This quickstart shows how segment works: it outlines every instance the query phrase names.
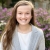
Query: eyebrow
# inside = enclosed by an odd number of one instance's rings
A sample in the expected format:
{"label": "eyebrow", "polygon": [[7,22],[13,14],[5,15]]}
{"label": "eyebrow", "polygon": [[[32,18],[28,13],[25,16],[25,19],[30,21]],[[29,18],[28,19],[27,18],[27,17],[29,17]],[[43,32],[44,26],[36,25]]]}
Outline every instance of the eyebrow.
{"label": "eyebrow", "polygon": [[[17,12],[21,12],[23,11],[19,11]],[[27,11],[25,12],[29,12],[31,11]]]}

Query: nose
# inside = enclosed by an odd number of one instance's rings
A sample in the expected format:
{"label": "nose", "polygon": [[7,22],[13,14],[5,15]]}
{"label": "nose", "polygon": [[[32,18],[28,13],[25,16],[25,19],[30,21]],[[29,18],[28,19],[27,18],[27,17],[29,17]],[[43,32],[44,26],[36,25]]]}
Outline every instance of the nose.
{"label": "nose", "polygon": [[25,14],[24,15],[23,13],[22,18],[25,18]]}

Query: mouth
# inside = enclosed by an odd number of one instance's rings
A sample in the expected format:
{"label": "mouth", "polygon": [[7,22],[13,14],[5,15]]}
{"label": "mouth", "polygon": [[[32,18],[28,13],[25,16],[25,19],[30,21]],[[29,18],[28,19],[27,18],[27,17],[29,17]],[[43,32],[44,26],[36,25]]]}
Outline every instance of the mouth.
{"label": "mouth", "polygon": [[26,22],[28,20],[26,19],[19,19],[23,22]]}

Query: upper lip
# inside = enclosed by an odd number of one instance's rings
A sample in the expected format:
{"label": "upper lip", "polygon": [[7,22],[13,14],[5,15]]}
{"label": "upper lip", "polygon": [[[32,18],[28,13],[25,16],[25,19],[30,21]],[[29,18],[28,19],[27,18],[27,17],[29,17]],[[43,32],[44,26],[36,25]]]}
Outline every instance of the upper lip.
{"label": "upper lip", "polygon": [[25,19],[20,19],[23,20],[27,20]]}

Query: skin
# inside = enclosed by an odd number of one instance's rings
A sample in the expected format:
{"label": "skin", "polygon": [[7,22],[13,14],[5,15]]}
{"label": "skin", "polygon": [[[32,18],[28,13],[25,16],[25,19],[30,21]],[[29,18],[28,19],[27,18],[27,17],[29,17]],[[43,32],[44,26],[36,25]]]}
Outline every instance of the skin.
{"label": "skin", "polygon": [[32,17],[31,14],[31,6],[29,5],[23,5],[25,6],[20,6],[17,8],[16,19],[17,20],[19,24],[18,29],[19,32],[26,33],[30,31],[31,31],[31,25],[29,23]]}

